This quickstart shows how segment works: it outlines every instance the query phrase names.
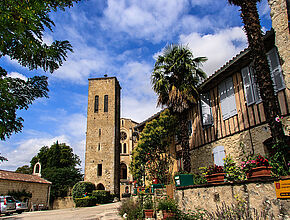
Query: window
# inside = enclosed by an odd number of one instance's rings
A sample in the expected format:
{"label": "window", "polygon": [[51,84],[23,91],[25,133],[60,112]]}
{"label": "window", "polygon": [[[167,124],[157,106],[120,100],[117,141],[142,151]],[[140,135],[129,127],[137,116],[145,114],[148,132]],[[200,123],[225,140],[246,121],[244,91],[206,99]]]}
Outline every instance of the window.
{"label": "window", "polygon": [[95,96],[95,100],[94,111],[95,113],[98,112],[99,106],[99,96],[97,95]]}
{"label": "window", "polygon": [[121,122],[122,128],[124,125],[124,120],[122,120]]}
{"label": "window", "polygon": [[127,149],[126,144],[125,142],[123,145],[123,153],[127,153]]}
{"label": "window", "polygon": [[224,166],[224,162],[223,160],[225,157],[225,153],[224,146],[218,146],[213,149],[214,164],[218,165],[219,166]]}
{"label": "window", "polygon": [[261,99],[259,89],[255,79],[254,72],[252,65],[246,67],[241,70],[243,80],[244,90],[248,106],[254,103],[261,101]]}
{"label": "window", "polygon": [[211,105],[209,91],[208,93],[202,94],[201,95],[201,108],[202,118],[202,122],[204,126],[211,125],[213,124],[213,120],[212,113]]}
{"label": "window", "polygon": [[127,168],[126,164],[122,163],[121,162],[120,169],[120,179],[127,179]]}
{"label": "window", "polygon": [[221,108],[223,119],[224,120],[228,119],[233,116],[237,114],[234,89],[232,78],[233,77],[229,77],[221,83],[218,85],[220,97]]}
{"label": "window", "polygon": [[192,121],[190,120],[188,120],[188,133],[190,137],[192,134]]}
{"label": "window", "polygon": [[125,141],[127,139],[127,135],[126,132],[122,131],[121,131],[120,135],[120,139],[123,141]]}
{"label": "window", "polygon": [[102,150],[101,149],[101,144],[99,142],[98,147],[98,151]]}
{"label": "window", "polygon": [[101,127],[99,130],[99,136],[101,136]]}
{"label": "window", "polygon": [[102,176],[102,164],[98,164],[97,167],[97,176]]}
{"label": "window", "polygon": [[105,95],[104,98],[104,112],[108,112],[108,95]]}
{"label": "window", "polygon": [[272,48],[267,54],[268,61],[270,68],[272,79],[274,84],[274,88],[275,92],[279,91],[285,88],[285,86],[284,82],[281,68],[280,64],[279,59],[276,48]]}

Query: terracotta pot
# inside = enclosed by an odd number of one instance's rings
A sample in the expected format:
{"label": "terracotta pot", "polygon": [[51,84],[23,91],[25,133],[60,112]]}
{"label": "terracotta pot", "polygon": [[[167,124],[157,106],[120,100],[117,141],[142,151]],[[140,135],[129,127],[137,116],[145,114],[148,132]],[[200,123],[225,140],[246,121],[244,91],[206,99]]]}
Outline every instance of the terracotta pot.
{"label": "terracotta pot", "polygon": [[248,179],[259,178],[267,177],[271,177],[271,171],[272,167],[268,166],[263,166],[259,167],[253,168],[246,174]]}
{"label": "terracotta pot", "polygon": [[144,209],[145,218],[153,218],[154,212],[154,210],[152,209],[146,209],[145,211]]}
{"label": "terracotta pot", "polygon": [[171,218],[175,216],[175,213],[172,212],[167,210],[162,210],[163,215],[163,219]]}
{"label": "terracotta pot", "polygon": [[224,182],[224,179],[225,173],[214,173],[216,174],[206,175],[207,182],[210,183],[215,183]]}

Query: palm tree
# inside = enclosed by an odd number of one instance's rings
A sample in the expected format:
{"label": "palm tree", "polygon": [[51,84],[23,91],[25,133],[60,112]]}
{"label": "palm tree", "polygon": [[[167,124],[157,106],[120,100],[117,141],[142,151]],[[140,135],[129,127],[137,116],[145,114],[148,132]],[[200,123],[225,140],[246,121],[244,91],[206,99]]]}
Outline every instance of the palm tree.
{"label": "palm tree", "polygon": [[188,111],[192,106],[198,102],[198,92],[196,87],[201,81],[201,80],[206,78],[206,74],[199,68],[203,62],[204,62],[208,59],[204,57],[200,57],[194,58],[192,53],[187,46],[171,44],[164,49],[163,54],[159,56],[155,64],[152,74],[151,82],[152,82],[153,89],[158,95],[157,105],[162,107],[166,106],[174,114],[176,114],[180,122],[180,127],[178,136],[181,143],[184,168],[185,171],[190,172],[191,168],[189,148],[189,136],[187,120]]}
{"label": "palm tree", "polygon": [[[286,138],[283,131],[281,123],[277,123],[274,118],[278,115],[281,115],[277,97],[274,93],[273,82],[271,78],[270,70],[263,41],[263,37],[261,29],[260,21],[257,9],[257,2],[260,2],[260,0],[228,0],[229,3],[237,6],[241,7],[241,17],[243,21],[249,45],[250,53],[250,58],[253,62],[254,67],[255,71],[255,75],[260,91],[261,96],[263,103],[266,120],[269,125],[273,142],[273,143],[278,144],[282,142],[282,145],[286,143]],[[284,164],[287,162],[285,160]]]}

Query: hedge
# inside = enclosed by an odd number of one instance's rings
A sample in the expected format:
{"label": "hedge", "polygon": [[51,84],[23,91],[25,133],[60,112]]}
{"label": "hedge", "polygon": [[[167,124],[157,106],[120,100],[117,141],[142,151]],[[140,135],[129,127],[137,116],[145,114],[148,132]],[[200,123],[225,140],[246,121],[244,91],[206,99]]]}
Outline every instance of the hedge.
{"label": "hedge", "polygon": [[92,193],[92,198],[93,196],[96,200],[97,204],[102,204],[109,203],[113,201],[113,197],[110,193],[110,191],[100,190],[94,190]]}
{"label": "hedge", "polygon": [[75,198],[74,203],[75,201],[76,207],[86,207],[95,206],[96,204],[96,199],[93,197],[85,196],[87,197],[79,198]]}
{"label": "hedge", "polygon": [[93,183],[89,182],[79,182],[75,184],[72,190],[72,195],[74,202],[76,198],[80,198],[84,197],[84,195],[86,192],[88,196],[89,195],[91,194],[94,189],[95,191],[95,185]]}

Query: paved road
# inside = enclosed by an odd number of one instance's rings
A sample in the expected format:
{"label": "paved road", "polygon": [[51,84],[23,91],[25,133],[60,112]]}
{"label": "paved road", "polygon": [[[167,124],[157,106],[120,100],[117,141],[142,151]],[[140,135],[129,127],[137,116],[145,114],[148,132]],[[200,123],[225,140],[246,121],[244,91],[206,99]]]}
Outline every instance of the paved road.
{"label": "paved road", "polygon": [[95,207],[75,208],[65,209],[53,210],[43,211],[29,212],[25,212],[21,214],[15,214],[10,216],[4,217],[0,217],[1,220],[4,219],[8,219],[13,220],[11,219],[20,220],[118,220],[122,219],[118,214],[117,215],[118,211],[117,209],[121,203],[117,201],[117,203],[108,204],[96,206]]}

